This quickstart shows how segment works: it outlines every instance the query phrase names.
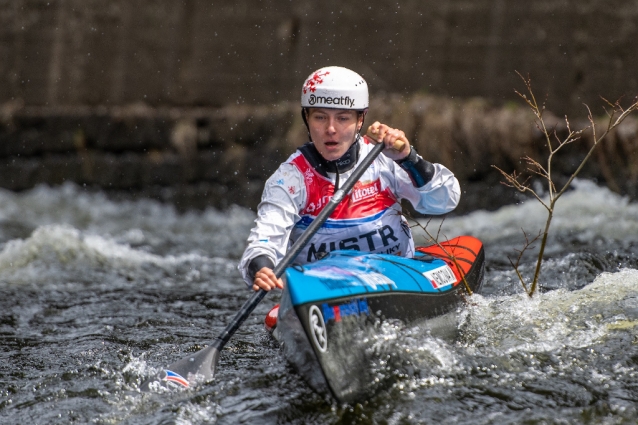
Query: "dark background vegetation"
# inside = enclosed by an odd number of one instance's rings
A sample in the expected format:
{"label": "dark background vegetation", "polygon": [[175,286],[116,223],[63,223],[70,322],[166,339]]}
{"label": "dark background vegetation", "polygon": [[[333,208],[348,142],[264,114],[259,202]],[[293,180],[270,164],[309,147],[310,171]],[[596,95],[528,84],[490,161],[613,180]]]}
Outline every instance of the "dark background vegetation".
{"label": "dark background vegetation", "polygon": [[[517,198],[498,184],[500,177],[490,164],[506,169],[519,168],[522,154],[540,158],[544,149],[532,116],[513,92],[523,86],[515,71],[531,76],[537,96],[546,100],[559,132],[564,114],[578,125],[585,125],[585,102],[597,116],[604,116],[602,96],[613,101],[624,97],[628,104],[638,92],[638,2],[611,0],[570,1],[540,0],[397,1],[375,0],[364,2],[289,0],[186,1],[164,0],[0,0],[0,187],[22,191],[39,183],[58,184],[69,181],[118,194],[153,197],[185,207],[228,206],[231,202],[255,208],[264,179],[306,138],[298,110],[299,90],[306,76],[319,67],[335,64],[352,68],[367,78],[373,101],[370,117],[404,129],[423,156],[451,167],[465,189],[461,212],[477,208],[492,209]],[[638,195],[638,123],[630,118],[602,147],[583,174],[634,198]],[[561,157],[556,175],[562,179],[578,165],[590,142],[588,138]]]}

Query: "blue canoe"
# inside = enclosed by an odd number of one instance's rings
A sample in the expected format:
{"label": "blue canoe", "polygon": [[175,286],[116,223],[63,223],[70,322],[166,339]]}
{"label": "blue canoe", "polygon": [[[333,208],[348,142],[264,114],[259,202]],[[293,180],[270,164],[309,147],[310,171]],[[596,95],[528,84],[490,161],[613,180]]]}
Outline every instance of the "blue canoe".
{"label": "blue canoe", "polygon": [[369,347],[365,342],[383,320],[399,320],[405,324],[442,315],[456,308],[467,293],[480,291],[484,273],[484,250],[481,242],[474,237],[462,236],[445,242],[427,247],[418,247],[416,257],[411,259],[385,254],[368,254],[355,251],[335,251],[318,261],[307,265],[289,267],[284,275],[285,283],[280,306],[272,311],[266,319],[266,327],[272,330],[282,345],[286,358],[316,391],[329,394],[343,402],[354,402],[366,397],[375,387]]}

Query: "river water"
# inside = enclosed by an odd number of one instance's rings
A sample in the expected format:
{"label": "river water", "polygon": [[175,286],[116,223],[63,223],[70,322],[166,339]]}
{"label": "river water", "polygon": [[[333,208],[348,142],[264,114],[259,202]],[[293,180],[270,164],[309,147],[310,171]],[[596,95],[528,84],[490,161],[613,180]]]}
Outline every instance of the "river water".
{"label": "river water", "polygon": [[[235,268],[255,214],[243,208],[179,213],[172,207],[149,201],[115,201],[72,185],[56,188],[40,187],[25,193],[0,192],[0,424],[225,424],[248,423],[285,424],[401,424],[424,423],[493,424],[635,424],[638,416],[638,205],[584,180],[559,201],[541,278],[542,292],[530,300],[524,293],[507,257],[515,260],[524,241],[521,227],[534,237],[542,227],[547,216],[536,201],[429,222],[427,229],[447,237],[470,233],[486,244],[487,270],[483,294],[471,296],[467,305],[440,321],[406,328],[395,322],[383,325],[377,348],[385,360],[388,385],[364,404],[342,405],[314,393],[286,362],[276,342],[263,330],[262,318],[279,296],[269,295],[224,349],[215,381],[187,391],[141,394],[138,385],[161,368],[210,343],[249,296]],[[533,273],[533,257],[525,254],[521,270],[528,277]]]}

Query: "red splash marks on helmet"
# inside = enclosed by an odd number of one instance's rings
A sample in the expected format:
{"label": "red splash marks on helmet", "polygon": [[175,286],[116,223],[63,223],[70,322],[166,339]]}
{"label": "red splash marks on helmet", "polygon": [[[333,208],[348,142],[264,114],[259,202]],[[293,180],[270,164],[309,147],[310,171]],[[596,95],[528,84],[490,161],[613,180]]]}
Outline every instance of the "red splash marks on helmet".
{"label": "red splash marks on helmet", "polygon": [[307,80],[303,88],[303,92],[305,95],[308,91],[313,92],[317,91],[316,90],[316,86],[324,82],[323,77],[331,73],[328,71],[324,71],[326,72],[317,72],[311,77]]}

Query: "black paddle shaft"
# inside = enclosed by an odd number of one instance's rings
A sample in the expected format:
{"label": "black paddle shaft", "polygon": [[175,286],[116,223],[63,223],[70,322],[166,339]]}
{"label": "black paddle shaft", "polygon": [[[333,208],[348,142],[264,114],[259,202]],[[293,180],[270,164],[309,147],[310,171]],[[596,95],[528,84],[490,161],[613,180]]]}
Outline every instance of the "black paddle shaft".
{"label": "black paddle shaft", "polygon": [[[281,277],[286,269],[304,248],[307,243],[324,223],[343,199],[346,194],[351,190],[362,175],[385,147],[383,143],[378,143],[363,160],[348,179],[342,187],[337,189],[333,196],[325,207],[303,233],[273,270],[277,278]],[[236,331],[266,295],[267,291],[261,289],[253,294],[244,304],[213,344],[218,350],[222,349]]]}

